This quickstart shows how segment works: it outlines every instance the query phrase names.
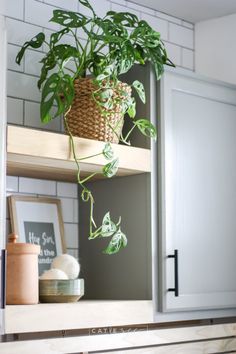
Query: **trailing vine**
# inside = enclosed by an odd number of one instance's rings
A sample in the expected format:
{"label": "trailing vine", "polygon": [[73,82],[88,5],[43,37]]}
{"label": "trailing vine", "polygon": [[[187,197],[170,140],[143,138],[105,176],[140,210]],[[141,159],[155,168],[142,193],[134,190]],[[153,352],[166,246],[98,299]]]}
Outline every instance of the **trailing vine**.
{"label": "trailing vine", "polygon": [[[84,159],[88,159],[95,156],[83,157],[78,157],[74,142],[67,120],[67,116],[75,96],[74,81],[79,78],[84,78],[87,74],[92,75],[96,88],[93,93],[93,97],[106,121],[117,136],[116,127],[112,127],[109,121],[109,115],[116,105],[120,104],[122,116],[130,120],[131,126],[130,130],[124,135],[118,136],[121,142],[130,145],[130,135],[136,129],[149,138],[156,138],[156,130],[149,120],[143,117],[136,120],[136,101],[132,93],[136,92],[141,101],[145,104],[146,100],[144,86],[140,81],[136,80],[131,84],[132,94],[128,94],[119,80],[120,75],[126,73],[136,64],[143,65],[150,62],[154,68],[157,80],[162,76],[165,65],[175,66],[168,57],[164,44],[161,39],[160,33],[155,30],[144,20],[139,20],[137,16],[128,12],[120,12],[108,11],[103,18],[98,17],[88,0],[78,0],[80,4],[90,10],[90,16],[86,16],[82,13],[58,9],[53,11],[53,15],[50,21],[60,26],[61,30],[53,32],[48,40],[42,31],[30,40],[24,43],[16,58],[16,62],[20,65],[25,52],[29,48],[37,49],[45,46],[49,49],[41,61],[42,66],[38,86],[42,93],[40,108],[41,122],[46,123],[64,114],[64,122],[69,138],[73,157],[77,167],[77,181],[82,189],[81,198],[90,205],[89,240],[101,237],[110,237],[110,241],[104,252],[108,254],[116,253],[127,245],[127,238],[121,230],[121,217],[116,224],[113,220],[112,222],[109,211],[105,214],[101,226],[97,227],[93,216],[94,199],[91,191],[87,188],[86,184],[97,172],[81,178],[80,162]],[[106,143],[103,150],[95,155],[103,155],[108,162],[104,165],[101,173],[106,177],[110,178],[116,174],[118,167],[118,158],[115,158],[110,144]],[[114,99],[114,90],[119,90],[119,95]]]}

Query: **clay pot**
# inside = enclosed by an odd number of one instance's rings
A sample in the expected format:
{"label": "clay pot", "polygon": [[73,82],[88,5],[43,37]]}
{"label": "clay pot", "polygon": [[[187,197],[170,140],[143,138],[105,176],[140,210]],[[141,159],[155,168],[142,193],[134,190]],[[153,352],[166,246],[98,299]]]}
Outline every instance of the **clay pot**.
{"label": "clay pot", "polygon": [[40,252],[40,246],[27,243],[16,243],[17,238],[18,236],[12,233],[9,237],[9,242],[7,245],[7,270],[6,293],[6,304],[37,304],[39,299],[38,284],[38,256]]}

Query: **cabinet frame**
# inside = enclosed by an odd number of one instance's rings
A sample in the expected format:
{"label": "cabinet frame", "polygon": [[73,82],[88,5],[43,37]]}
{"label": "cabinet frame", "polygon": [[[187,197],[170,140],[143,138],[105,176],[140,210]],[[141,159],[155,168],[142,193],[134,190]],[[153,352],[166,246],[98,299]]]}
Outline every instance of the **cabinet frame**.
{"label": "cabinet frame", "polygon": [[[158,269],[158,273],[156,270],[156,284],[154,297],[156,306],[156,314],[155,318],[163,321],[168,319],[179,320],[179,319],[184,320],[202,318],[214,318],[227,316],[232,317],[236,315],[236,309],[231,307],[229,308],[210,307],[190,309],[185,308],[175,309],[168,310],[166,303],[165,295],[164,295],[167,290],[166,277],[166,263],[168,254],[174,253],[174,249],[167,254],[165,245],[166,241],[165,219],[166,215],[165,204],[165,156],[165,143],[164,139],[165,133],[165,121],[167,105],[171,104],[170,96],[165,94],[168,89],[164,86],[166,85],[165,74],[159,85],[158,92],[157,92],[159,107],[159,114],[161,118],[159,130],[161,133],[159,142],[157,156],[158,154],[158,163],[155,164],[154,171],[154,180],[159,182],[158,193],[158,202],[159,214],[158,222],[159,220],[158,231],[159,235],[156,244],[158,255],[158,260],[155,265]],[[190,73],[185,70],[179,69],[174,70],[170,69],[167,72],[167,76],[173,74],[178,78],[184,77],[196,80],[199,86],[201,82],[206,82],[205,92],[201,93],[204,95],[207,91],[207,84],[211,85],[214,84],[218,85],[219,89],[218,95],[223,88],[235,90],[235,86],[226,84],[215,80],[210,80],[194,73]],[[231,98],[222,97],[221,101],[230,103]],[[168,260],[171,264],[172,260]]]}

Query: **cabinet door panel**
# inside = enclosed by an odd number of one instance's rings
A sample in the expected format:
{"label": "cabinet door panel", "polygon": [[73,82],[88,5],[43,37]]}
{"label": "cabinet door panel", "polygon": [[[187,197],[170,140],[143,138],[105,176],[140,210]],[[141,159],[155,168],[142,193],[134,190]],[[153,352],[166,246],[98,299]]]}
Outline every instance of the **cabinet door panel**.
{"label": "cabinet door panel", "polygon": [[[235,251],[236,247],[236,130],[236,88],[223,86],[215,83],[211,83],[192,77],[183,77],[171,73],[167,73],[162,83],[164,107],[162,113],[161,131],[162,141],[162,248],[162,268],[163,276],[162,287],[163,305],[162,310],[167,311],[193,309],[228,308],[236,306],[236,279],[235,275],[236,263]],[[178,263],[179,297],[173,292],[167,290],[174,287],[174,263],[172,258],[166,257],[178,249]]]}

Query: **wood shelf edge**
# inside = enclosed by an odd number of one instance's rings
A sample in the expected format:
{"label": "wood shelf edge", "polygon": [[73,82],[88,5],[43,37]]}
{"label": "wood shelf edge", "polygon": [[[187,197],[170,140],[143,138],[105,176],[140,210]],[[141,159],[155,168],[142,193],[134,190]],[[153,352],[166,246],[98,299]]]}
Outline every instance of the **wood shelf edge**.
{"label": "wood shelf edge", "polygon": [[[75,176],[76,166],[71,154],[68,135],[9,125],[7,137],[7,170],[8,174],[51,179],[57,179],[75,181]],[[121,145],[112,144],[115,156],[119,157],[120,165],[117,176],[126,176],[149,172],[151,171],[150,154],[150,150],[134,147],[129,147]],[[89,156],[95,154],[104,148],[104,142],[81,138],[75,138],[75,144],[77,151],[80,151],[81,156]],[[100,173],[104,164],[108,162],[101,156],[81,161],[81,169],[84,176],[94,172]],[[97,178],[102,178],[101,173]]]}
{"label": "wood shelf edge", "polygon": [[39,332],[79,329],[102,327],[125,326],[153,322],[153,308],[152,301],[148,300],[104,301],[100,300],[82,300],[77,303],[49,304],[27,305],[7,305],[5,311],[5,334]]}

